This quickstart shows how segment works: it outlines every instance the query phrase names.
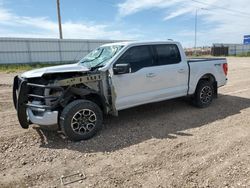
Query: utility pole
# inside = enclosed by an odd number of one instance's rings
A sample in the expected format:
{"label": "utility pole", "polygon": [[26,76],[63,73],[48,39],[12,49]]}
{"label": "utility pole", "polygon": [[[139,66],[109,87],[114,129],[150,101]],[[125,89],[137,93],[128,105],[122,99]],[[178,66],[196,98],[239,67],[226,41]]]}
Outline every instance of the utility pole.
{"label": "utility pole", "polygon": [[60,0],[57,0],[57,14],[58,18],[59,30],[60,39],[63,39],[62,30],[61,20],[60,7]]}
{"label": "utility pole", "polygon": [[195,57],[197,54],[197,19],[198,15],[197,15],[198,13],[198,9],[196,9],[195,16],[195,40],[194,47],[194,51]]}
{"label": "utility pole", "polygon": [[198,10],[209,10],[206,8],[197,8],[195,14],[195,35],[194,50],[194,54],[197,55],[197,32],[198,18]]}

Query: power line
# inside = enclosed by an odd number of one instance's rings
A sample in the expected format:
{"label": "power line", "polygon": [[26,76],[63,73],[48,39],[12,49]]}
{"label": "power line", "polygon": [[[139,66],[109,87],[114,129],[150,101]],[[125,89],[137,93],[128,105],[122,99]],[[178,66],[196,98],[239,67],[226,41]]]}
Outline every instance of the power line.
{"label": "power line", "polygon": [[[232,12],[228,12],[227,15],[231,15],[244,18],[250,18],[250,16],[246,15],[240,15],[236,13]],[[210,12],[215,13],[219,13],[215,11],[217,10],[209,8],[205,8],[204,10]],[[193,7],[199,8],[201,7],[195,6]]]}
{"label": "power line", "polygon": [[[202,8],[199,6],[193,6],[197,9],[201,9],[201,10],[213,13],[216,13],[216,10],[206,8]],[[237,26],[246,26],[249,24],[237,23]],[[241,14],[240,17],[243,17]],[[236,15],[234,14],[232,13],[232,15]],[[246,17],[248,16],[243,16]],[[195,9],[194,8],[194,10],[195,10]],[[237,14],[237,16],[238,16],[238,15]]]}
{"label": "power line", "polygon": [[207,3],[196,0],[191,0],[191,1],[201,4],[206,5],[210,5],[208,6],[214,7],[218,9],[222,9],[229,12],[243,15],[249,17],[250,17],[250,14],[248,13],[236,10],[227,8],[225,7],[214,5]]}

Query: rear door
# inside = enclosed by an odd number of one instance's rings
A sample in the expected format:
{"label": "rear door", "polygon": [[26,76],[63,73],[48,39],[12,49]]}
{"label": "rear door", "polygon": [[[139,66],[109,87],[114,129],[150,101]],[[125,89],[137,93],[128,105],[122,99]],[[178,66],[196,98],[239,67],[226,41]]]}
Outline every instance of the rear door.
{"label": "rear door", "polygon": [[152,45],[153,50],[156,56],[156,60],[154,66],[151,70],[154,74],[154,77],[150,80],[151,84],[151,90],[154,91],[154,95],[155,101],[165,99],[173,98],[181,96],[185,96],[187,94],[188,86],[188,65],[186,60],[182,60],[180,52],[178,46],[175,44],[159,44],[157,45]]}

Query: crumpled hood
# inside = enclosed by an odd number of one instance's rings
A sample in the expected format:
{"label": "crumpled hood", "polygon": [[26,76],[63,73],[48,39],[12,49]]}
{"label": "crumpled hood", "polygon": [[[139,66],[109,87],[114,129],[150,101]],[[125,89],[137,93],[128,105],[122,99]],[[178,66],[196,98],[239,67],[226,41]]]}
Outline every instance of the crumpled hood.
{"label": "crumpled hood", "polygon": [[74,64],[60,65],[56,66],[48,67],[37,69],[32,70],[30,71],[24,72],[21,76],[21,77],[26,78],[30,78],[41,77],[45,74],[55,73],[59,73],[76,72],[84,72],[89,71],[89,68],[85,67],[78,63]]}

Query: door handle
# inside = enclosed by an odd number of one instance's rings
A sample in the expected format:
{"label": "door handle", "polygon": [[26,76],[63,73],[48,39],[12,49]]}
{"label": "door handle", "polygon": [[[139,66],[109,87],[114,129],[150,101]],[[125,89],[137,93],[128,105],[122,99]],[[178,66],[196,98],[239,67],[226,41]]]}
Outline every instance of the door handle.
{"label": "door handle", "polygon": [[180,73],[184,73],[186,71],[183,69],[179,69],[178,72]]}
{"label": "door handle", "polygon": [[146,77],[151,78],[156,76],[156,74],[154,73],[148,73],[147,72]]}

